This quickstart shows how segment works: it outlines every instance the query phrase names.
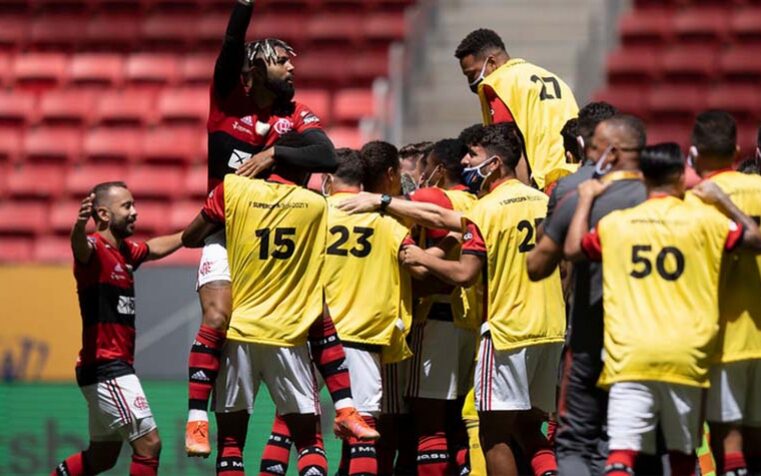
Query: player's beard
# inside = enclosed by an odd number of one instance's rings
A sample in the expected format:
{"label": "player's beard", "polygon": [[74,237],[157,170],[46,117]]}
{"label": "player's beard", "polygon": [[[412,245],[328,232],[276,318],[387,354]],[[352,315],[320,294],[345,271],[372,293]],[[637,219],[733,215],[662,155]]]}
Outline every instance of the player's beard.
{"label": "player's beard", "polygon": [[118,238],[122,239],[130,237],[134,234],[135,224],[136,220],[130,221],[127,217],[118,221],[112,221],[110,228],[112,233]]}
{"label": "player's beard", "polygon": [[288,104],[292,101],[295,94],[295,89],[292,82],[278,79],[268,78],[267,83],[267,89],[277,96],[275,102],[280,105],[284,105]]}

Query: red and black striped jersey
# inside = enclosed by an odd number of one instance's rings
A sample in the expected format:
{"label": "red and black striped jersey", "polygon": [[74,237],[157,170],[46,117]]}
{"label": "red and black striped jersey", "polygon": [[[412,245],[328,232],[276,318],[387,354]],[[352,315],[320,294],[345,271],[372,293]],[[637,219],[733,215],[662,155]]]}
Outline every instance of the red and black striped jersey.
{"label": "red and black striped jersey", "polygon": [[319,117],[303,104],[295,101],[282,110],[263,111],[258,109],[251,98],[247,95],[240,84],[223,100],[219,99],[212,84],[210,96],[210,112],[207,124],[208,138],[208,187],[209,191],[222,182],[226,174],[235,172],[245,161],[257,153],[274,145],[281,135],[291,131],[302,133],[308,130],[322,128]]}
{"label": "red and black striped jersey", "polygon": [[135,338],[135,298],[133,273],[146,258],[149,251],[147,243],[128,240],[124,240],[119,248],[110,245],[99,233],[87,236],[94,250],[87,263],[74,262],[74,274],[76,282],[83,327],[82,338],[82,346],[77,363],[77,378],[80,385],[86,385],[117,376],[133,373]]}

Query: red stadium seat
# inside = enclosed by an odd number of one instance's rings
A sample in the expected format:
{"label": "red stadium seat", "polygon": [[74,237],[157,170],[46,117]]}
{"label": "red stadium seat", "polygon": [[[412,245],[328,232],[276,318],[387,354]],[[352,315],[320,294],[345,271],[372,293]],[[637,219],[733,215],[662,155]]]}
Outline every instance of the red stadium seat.
{"label": "red stadium seat", "polygon": [[[135,202],[135,206],[137,213],[136,229],[142,234],[146,234],[152,236],[165,233],[169,231],[168,220],[169,207],[166,203],[152,200],[144,200],[136,197]],[[135,197],[135,191],[132,185],[128,183],[133,194]]]}
{"label": "red stadium seat", "polygon": [[202,160],[202,141],[206,141],[206,135],[196,128],[172,128],[160,127],[147,133],[143,143],[143,157],[145,161],[154,162],[189,164]]}
{"label": "red stadium seat", "polygon": [[159,97],[157,108],[159,120],[165,123],[181,123],[200,126],[205,124],[209,114],[209,90],[206,88],[195,88],[191,89],[165,89]]}
{"label": "red stadium seat", "polygon": [[325,13],[326,14],[314,15],[308,21],[305,29],[310,40],[321,42],[357,42],[362,35],[361,22],[362,17],[358,14],[344,13],[335,14]]}
{"label": "red stadium seat", "polygon": [[306,106],[319,117],[323,125],[329,125],[331,121],[331,113],[330,96],[328,92],[324,90],[297,89],[295,99]]}
{"label": "red stadium seat", "polygon": [[28,130],[24,138],[24,149],[27,161],[60,161],[72,163],[78,161],[81,153],[81,133],[78,128],[64,127],[41,127]]}
{"label": "red stadium seat", "polygon": [[624,15],[620,18],[619,25],[619,29],[623,44],[627,46],[638,45],[658,45],[666,43],[671,40],[673,33],[673,20],[672,11],[669,9],[654,8],[645,10],[635,9]]}
{"label": "red stadium seat", "polygon": [[[155,45],[177,47],[187,47],[194,41],[197,27],[198,15],[189,14],[163,13],[157,13],[146,18],[141,25],[141,38],[150,45]],[[223,38],[224,30],[220,34],[220,40]]]}
{"label": "red stadium seat", "polygon": [[16,49],[25,46],[26,39],[29,26],[27,16],[4,15],[0,15],[0,48],[7,49]]}
{"label": "red stadium seat", "polygon": [[12,59],[10,54],[6,53],[0,52],[0,87],[4,87],[11,83],[11,71]]}
{"label": "red stadium seat", "polygon": [[196,198],[201,200],[200,204],[208,193],[208,174],[207,167],[199,165],[200,166],[191,167],[186,174],[184,188],[186,195],[190,197]]}
{"label": "red stadium seat", "polygon": [[666,115],[679,115],[690,116],[705,108],[706,100],[706,90],[700,86],[690,85],[662,85],[654,88],[650,93],[648,99],[649,108],[655,117]]}
{"label": "red stadium seat", "polygon": [[[204,45],[214,46],[216,50],[223,40],[229,18],[229,13],[221,12],[217,13],[203,15],[198,21],[196,33],[196,39]],[[255,25],[260,21],[258,18],[252,23]]]}
{"label": "red stadium seat", "polygon": [[46,204],[38,201],[16,201],[6,200],[0,203],[0,234],[8,234],[15,235],[24,234],[29,235],[38,234],[44,232],[47,228],[48,208]]}
{"label": "red stadium seat", "polygon": [[746,46],[737,45],[726,50],[721,56],[719,61],[719,65],[724,77],[730,80],[739,81],[747,81],[756,84],[761,78],[761,57],[757,46]]}
{"label": "red stadium seat", "polygon": [[0,162],[10,162],[18,160],[22,157],[23,145],[23,134],[20,129],[0,129]]}
{"label": "red stadium seat", "polygon": [[167,54],[137,53],[129,57],[126,62],[125,76],[130,83],[137,84],[154,84],[161,85],[174,83],[179,76],[179,65],[175,55]]}
{"label": "red stadium seat", "polygon": [[130,169],[127,175],[127,181],[134,195],[141,198],[149,198],[164,199],[176,197],[182,195],[183,178],[182,173],[177,167],[161,165],[141,165]]}
{"label": "red stadium seat", "polygon": [[[273,37],[283,39],[293,46],[297,47],[304,43],[308,37],[303,13],[286,13],[279,11],[272,13],[265,13],[257,20],[253,21],[248,33],[248,40],[263,38]],[[302,58],[300,55],[294,63],[298,71],[299,63]]]}
{"label": "red stadium seat", "polygon": [[181,78],[182,82],[188,85],[205,85],[207,93],[207,103],[208,101],[208,89],[211,82],[216,56],[212,54],[192,54],[187,56],[182,60],[181,69]]}
{"label": "red stadium seat", "polygon": [[204,200],[187,200],[185,201],[173,202],[170,208],[168,219],[168,225],[171,230],[181,230],[187,227],[191,222],[199,213],[204,204]]}
{"label": "red stadium seat", "polygon": [[675,14],[674,19],[674,27],[676,34],[680,41],[685,42],[697,42],[703,45],[707,42],[719,43],[724,41],[728,38],[729,26],[729,9],[725,7],[719,8],[703,7],[691,7],[682,10]]}
{"label": "red stadium seat", "polygon": [[745,9],[738,9],[734,10],[730,22],[730,28],[733,35],[736,39],[738,44],[752,42],[757,45],[761,40],[761,9],[760,7]]}
{"label": "red stadium seat", "polygon": [[5,263],[23,263],[31,261],[33,258],[33,242],[30,238],[8,237],[0,237],[0,262]]}
{"label": "red stadium seat", "polygon": [[334,107],[335,121],[343,123],[353,123],[357,122],[364,117],[373,116],[374,112],[374,99],[371,89],[344,89],[337,92],[334,101]]}
{"label": "red stadium seat", "polygon": [[17,85],[38,89],[54,86],[63,82],[66,76],[68,63],[66,55],[59,53],[30,53],[17,56],[13,66],[13,75]]}
{"label": "red stadium seat", "polygon": [[[355,55],[351,65],[351,70],[353,81],[357,81],[360,83],[365,83],[369,86],[375,78],[387,76],[389,63],[387,49],[379,51],[370,51]],[[356,84],[357,87],[363,84]]]}
{"label": "red stadium seat", "polygon": [[738,119],[744,121],[751,121],[761,116],[761,92],[757,86],[752,84],[746,85],[726,84],[722,87],[711,90],[707,98],[707,107],[714,109],[720,109],[725,110],[733,114]]}
{"label": "red stadium seat", "polygon": [[351,53],[344,51],[336,51],[319,49],[315,49],[304,55],[297,57],[294,62],[295,68],[295,75],[297,75],[298,81],[304,81],[315,87],[327,87],[331,88],[348,83],[351,79],[352,69],[347,70],[347,67],[339,68],[329,68],[325,65],[335,63],[336,59],[340,57],[342,63],[351,68]]}
{"label": "red stadium seat", "polygon": [[607,64],[607,73],[610,82],[618,84],[627,83],[641,84],[643,82],[651,81],[657,77],[658,71],[658,59],[654,51],[649,48],[624,48],[613,51],[608,57]]}
{"label": "red stadium seat", "polygon": [[[115,49],[122,50],[129,50],[139,43],[140,22],[138,16],[121,13],[122,14],[107,14],[94,16],[90,18],[85,28],[87,41],[91,46],[112,51]],[[108,8],[104,11],[110,11]]]}
{"label": "red stadium seat", "polygon": [[89,164],[76,167],[69,170],[65,179],[65,188],[68,195],[79,200],[83,199],[92,189],[96,185],[103,182],[116,181],[123,181],[126,175],[124,167],[120,165],[95,165]]}
{"label": "red stadium seat", "polygon": [[94,111],[95,99],[92,93],[87,91],[67,90],[52,90],[42,95],[39,104],[39,109],[40,119],[46,123],[84,125],[90,122]]}
{"label": "red stadium seat", "polygon": [[364,142],[360,132],[357,128],[347,127],[335,127],[330,129],[327,133],[336,147],[347,147],[357,149],[361,148]]}
{"label": "red stadium seat", "polygon": [[[70,263],[73,258],[70,238],[66,237],[48,235],[40,237],[34,240],[33,247],[33,258],[35,262],[52,263]],[[75,219],[71,219],[71,225],[73,225]],[[72,216],[76,218],[76,214]]]}
{"label": "red stadium seat", "polygon": [[717,66],[718,58],[716,49],[701,45],[694,46],[680,46],[672,48],[663,55],[661,59],[661,67],[664,74],[668,79],[680,81],[691,84],[697,81],[707,82],[719,74]]}
{"label": "red stadium seat", "polygon": [[56,200],[52,202],[49,217],[49,225],[50,229],[53,233],[66,234],[70,232],[75,221],[81,204],[81,200],[70,199],[72,200]]}
{"label": "red stadium seat", "polygon": [[124,74],[124,63],[122,55],[101,53],[89,54],[86,53],[73,56],[70,64],[69,74],[69,78],[72,83],[76,85],[96,85],[113,87],[121,84]]}
{"label": "red stadium seat", "polygon": [[690,145],[690,138],[691,130],[689,122],[664,122],[660,123],[647,123],[647,142],[650,145],[666,142],[677,142],[681,147],[684,152]]}
{"label": "red stadium seat", "polygon": [[126,128],[122,129],[118,128],[98,128],[88,132],[85,138],[83,148],[83,155],[87,161],[92,162],[112,161],[118,163],[135,161],[140,158],[143,141],[143,135],[137,130],[130,128]]}
{"label": "red stadium seat", "polygon": [[742,122],[738,123],[738,137],[737,142],[741,149],[741,156],[748,157],[754,157],[756,145],[757,147],[758,122],[755,121],[751,122]]}
{"label": "red stadium seat", "polygon": [[20,126],[25,125],[34,121],[36,113],[36,99],[34,95],[26,92],[15,90],[5,92],[0,92],[0,124],[8,126]]}
{"label": "red stadium seat", "polygon": [[60,166],[48,164],[41,165],[25,164],[21,166],[12,169],[8,182],[8,192],[10,196],[18,198],[53,198],[62,194],[64,187],[64,168]]}
{"label": "red stadium seat", "polygon": [[83,43],[86,38],[86,31],[82,24],[86,18],[81,15],[63,14],[55,15],[44,15],[37,18],[33,21],[29,34],[29,40],[35,47],[53,47],[57,50],[64,48],[72,49]]}
{"label": "red stadium seat", "polygon": [[647,95],[647,91],[639,86],[619,86],[615,87],[611,87],[598,91],[594,96],[594,100],[599,101],[605,101],[617,107],[620,111],[642,117],[646,117],[648,112],[646,99]]}
{"label": "red stadium seat", "polygon": [[104,124],[122,124],[141,125],[154,121],[154,106],[155,96],[148,92],[136,90],[125,90],[123,91],[113,91],[105,92],[98,100],[96,105],[95,114],[96,120]]}
{"label": "red stadium seat", "polygon": [[365,37],[370,40],[387,42],[404,40],[406,32],[406,27],[404,15],[400,13],[377,13],[367,16],[362,24],[362,32]]}

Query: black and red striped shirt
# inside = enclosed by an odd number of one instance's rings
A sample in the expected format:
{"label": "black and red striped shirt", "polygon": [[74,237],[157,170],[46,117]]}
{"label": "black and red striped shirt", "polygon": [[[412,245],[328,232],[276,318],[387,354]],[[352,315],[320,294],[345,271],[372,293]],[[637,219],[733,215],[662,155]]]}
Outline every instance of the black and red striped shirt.
{"label": "black and red striped shirt", "polygon": [[147,257],[149,250],[146,243],[129,240],[124,240],[119,248],[109,244],[99,233],[87,236],[93,250],[88,263],[74,262],[74,274],[77,284],[77,290],[83,326],[82,345],[77,363],[77,380],[80,385],[86,385],[123,375],[134,373],[135,323],[135,298],[133,273]]}

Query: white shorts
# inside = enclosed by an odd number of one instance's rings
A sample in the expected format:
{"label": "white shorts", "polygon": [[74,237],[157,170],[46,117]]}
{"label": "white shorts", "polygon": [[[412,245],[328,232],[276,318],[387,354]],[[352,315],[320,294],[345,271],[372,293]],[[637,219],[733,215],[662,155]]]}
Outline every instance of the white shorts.
{"label": "white shorts", "polygon": [[356,409],[362,414],[377,417],[381,411],[381,403],[383,391],[381,372],[381,358],[380,353],[350,347],[345,341],[344,348],[346,356],[345,361],[348,368],[351,381],[352,396]]}
{"label": "white shorts", "polygon": [[482,339],[475,371],[474,383],[476,407],[479,412],[490,411],[519,411],[537,408],[548,413],[556,411],[556,390],[558,379],[558,373],[563,343],[555,343],[534,345],[507,351],[498,351],[494,348],[491,336],[485,335]]}
{"label": "white shorts", "polygon": [[410,380],[407,389],[407,396],[414,398],[425,398],[445,400],[454,400],[461,396],[465,396],[472,385],[475,362],[475,354],[478,337],[477,332],[458,328],[451,322],[430,319],[413,325],[412,350],[414,354],[411,360]]}
{"label": "white shorts", "polygon": [[231,282],[226,243],[225,229],[222,229],[207,237],[203,248],[197,276],[197,289],[210,282],[215,281],[222,281]]}
{"label": "white shorts", "polygon": [[251,413],[259,386],[263,380],[276,407],[277,413],[281,415],[294,414],[320,414],[319,400],[316,377],[308,349],[306,344],[293,347],[281,347],[269,345],[228,340],[223,347],[220,369],[215,385],[214,400],[212,404],[216,412],[227,413],[245,410]]}
{"label": "white shorts", "polygon": [[723,423],[738,422],[745,426],[761,427],[761,359],[754,359],[716,365],[712,368],[710,374],[711,387],[708,392],[707,405],[707,418],[709,422]]}
{"label": "white shorts", "polygon": [[381,410],[383,414],[405,414],[409,413],[409,407],[404,396],[405,391],[409,377],[411,359],[407,359],[400,362],[389,364],[382,364],[382,383],[383,393]]}
{"label": "white shorts", "polygon": [[136,375],[130,374],[94,384],[80,387],[88,405],[89,419],[89,432],[91,441],[121,441],[126,440],[131,442],[149,433],[157,427],[148,403],[139,380]]}
{"label": "white shorts", "polygon": [[691,453],[701,444],[702,432],[704,389],[700,388],[663,382],[644,381],[640,382],[624,382],[614,383],[609,391],[608,415],[609,450],[633,450],[651,454],[655,454],[655,429],[659,422],[667,450]]}

